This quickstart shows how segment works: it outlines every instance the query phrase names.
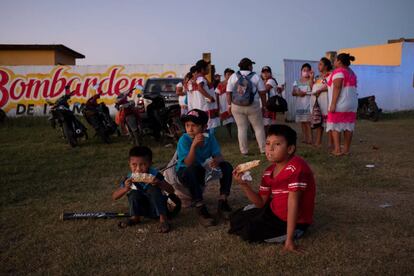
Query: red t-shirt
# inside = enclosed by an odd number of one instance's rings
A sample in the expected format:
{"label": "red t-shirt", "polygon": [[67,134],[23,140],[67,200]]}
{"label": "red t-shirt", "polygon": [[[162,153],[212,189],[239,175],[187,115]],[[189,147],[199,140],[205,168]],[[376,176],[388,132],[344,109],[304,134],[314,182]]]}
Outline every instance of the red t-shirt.
{"label": "red t-shirt", "polygon": [[301,157],[294,156],[279,173],[275,178],[271,177],[275,167],[275,163],[266,169],[263,175],[259,191],[259,195],[271,195],[271,200],[270,205],[273,212],[277,217],[284,221],[287,221],[288,207],[288,196],[289,192],[299,191],[303,191],[303,193],[299,205],[298,218],[297,223],[307,224],[311,224],[313,220],[314,204],[316,188],[313,173],[308,164]]}

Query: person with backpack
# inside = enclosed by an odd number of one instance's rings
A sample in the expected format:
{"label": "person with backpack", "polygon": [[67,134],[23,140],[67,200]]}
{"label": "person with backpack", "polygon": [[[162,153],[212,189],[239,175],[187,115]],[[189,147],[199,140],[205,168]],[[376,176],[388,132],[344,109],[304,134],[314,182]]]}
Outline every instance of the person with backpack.
{"label": "person with backpack", "polygon": [[240,151],[244,156],[248,156],[248,134],[249,124],[251,124],[254,130],[260,153],[264,154],[265,150],[265,134],[263,120],[263,113],[266,112],[266,88],[263,81],[259,75],[253,71],[253,64],[256,64],[248,58],[243,58],[239,63],[240,70],[232,75],[229,79],[227,85],[227,101],[229,103],[229,113],[233,115],[238,129],[238,138]]}

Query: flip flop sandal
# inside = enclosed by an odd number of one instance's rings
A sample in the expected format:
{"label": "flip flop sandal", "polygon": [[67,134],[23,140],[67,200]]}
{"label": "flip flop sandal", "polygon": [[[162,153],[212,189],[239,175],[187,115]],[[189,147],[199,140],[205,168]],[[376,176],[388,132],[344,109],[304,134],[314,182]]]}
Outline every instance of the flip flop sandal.
{"label": "flip flop sandal", "polygon": [[130,219],[127,219],[127,220],[119,222],[118,225],[118,227],[122,229],[132,226],[136,225],[140,223],[139,221],[134,221]]}
{"label": "flip flop sandal", "polygon": [[161,233],[168,233],[171,229],[171,227],[169,223],[167,222],[162,222],[159,227],[158,232]]}

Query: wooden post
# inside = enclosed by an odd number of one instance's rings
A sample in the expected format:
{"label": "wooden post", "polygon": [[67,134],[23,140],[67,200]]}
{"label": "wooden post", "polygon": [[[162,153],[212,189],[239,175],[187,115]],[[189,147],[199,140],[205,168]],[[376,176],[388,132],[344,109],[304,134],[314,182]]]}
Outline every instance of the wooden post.
{"label": "wooden post", "polygon": [[205,61],[210,63],[209,66],[209,73],[206,77],[209,83],[210,81],[210,84],[213,80],[214,72],[213,73],[213,68],[211,64],[211,53],[203,53],[202,55],[202,59]]}

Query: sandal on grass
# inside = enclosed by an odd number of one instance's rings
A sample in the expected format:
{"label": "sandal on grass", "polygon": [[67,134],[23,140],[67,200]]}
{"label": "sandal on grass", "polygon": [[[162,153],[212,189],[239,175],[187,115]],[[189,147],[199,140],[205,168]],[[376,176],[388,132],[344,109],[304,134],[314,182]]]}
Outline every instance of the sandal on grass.
{"label": "sandal on grass", "polygon": [[161,223],[160,223],[158,231],[160,233],[168,233],[171,229],[171,227],[169,223],[165,221]]}
{"label": "sandal on grass", "polygon": [[132,226],[136,225],[140,223],[140,221],[130,220],[132,219],[128,219],[124,221],[120,221],[118,224],[118,227],[122,229]]}

